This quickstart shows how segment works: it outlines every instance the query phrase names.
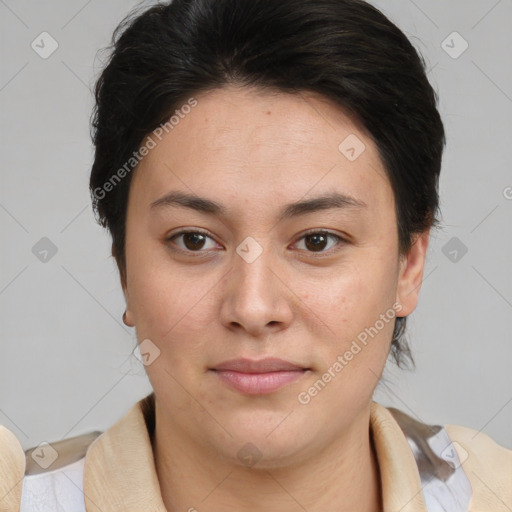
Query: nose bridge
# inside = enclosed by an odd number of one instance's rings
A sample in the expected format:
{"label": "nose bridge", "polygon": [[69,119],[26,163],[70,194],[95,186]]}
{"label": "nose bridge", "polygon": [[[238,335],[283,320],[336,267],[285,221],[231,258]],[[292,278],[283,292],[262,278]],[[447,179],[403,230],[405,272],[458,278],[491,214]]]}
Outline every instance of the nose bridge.
{"label": "nose bridge", "polygon": [[229,324],[238,324],[254,334],[261,331],[271,322],[286,322],[290,320],[290,311],[285,297],[279,294],[285,293],[275,273],[278,273],[276,262],[276,255],[268,245],[264,245],[248,237],[236,249],[233,260],[233,267],[229,275],[229,285],[226,290],[223,307],[223,321]]}
{"label": "nose bridge", "polygon": [[268,243],[259,242],[251,237],[247,237],[244,241],[240,243],[236,249],[236,254],[234,258],[233,276],[235,284],[235,288],[238,298],[241,299],[246,297],[250,300],[254,301],[259,300],[270,300],[275,283],[273,283],[275,276],[270,270],[273,266],[274,255]]}

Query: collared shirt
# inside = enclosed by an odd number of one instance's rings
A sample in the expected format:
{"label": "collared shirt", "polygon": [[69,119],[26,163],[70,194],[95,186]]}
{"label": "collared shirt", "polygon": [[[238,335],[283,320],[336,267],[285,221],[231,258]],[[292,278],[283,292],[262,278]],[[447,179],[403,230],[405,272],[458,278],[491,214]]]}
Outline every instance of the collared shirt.
{"label": "collared shirt", "polygon": [[[372,401],[370,415],[370,431],[375,447],[380,473],[384,512],[457,512],[454,508],[440,508],[444,499],[454,499],[449,493],[459,493],[462,501],[467,497],[468,504],[459,509],[474,512],[510,512],[512,508],[512,451],[500,446],[485,434],[462,426],[448,425],[443,428],[421,424],[400,412]],[[0,512],[19,511],[22,494],[24,502],[21,510],[39,511],[58,510],[46,507],[52,499],[59,499],[69,504],[65,511],[85,510],[89,512],[166,512],[155,467],[151,439],[154,428],[154,393],[132,406],[124,417],[94,440],[87,449],[86,456],[60,469],[30,476],[33,480],[28,486],[25,471],[25,455],[13,433],[0,425]],[[433,438],[423,434],[425,428],[437,433]],[[60,494],[60,498],[50,498],[49,493]],[[78,501],[84,504],[82,508],[73,508]],[[452,471],[448,479],[446,469]],[[451,480],[451,489],[445,484]]]}

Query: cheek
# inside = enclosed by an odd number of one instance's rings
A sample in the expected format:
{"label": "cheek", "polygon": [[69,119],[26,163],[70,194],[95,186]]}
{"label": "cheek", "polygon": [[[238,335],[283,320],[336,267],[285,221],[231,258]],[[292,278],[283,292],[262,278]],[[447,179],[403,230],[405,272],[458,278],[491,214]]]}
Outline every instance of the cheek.
{"label": "cheek", "polygon": [[[317,398],[311,398],[312,409],[321,415],[327,403],[334,417],[339,413],[338,421],[353,407],[355,411],[359,405],[369,400],[381,375],[387,359],[395,320],[394,300],[390,283],[384,280],[378,284],[368,273],[352,274],[340,279],[335,283],[336,289],[319,303],[317,311],[329,330],[316,320],[316,330],[310,330],[311,338],[315,339],[318,374],[316,378],[329,383],[325,386],[312,383],[314,388],[303,389],[306,395],[314,397],[317,389],[321,389]],[[327,335],[318,334],[319,328]]]}
{"label": "cheek", "polygon": [[209,303],[208,296],[205,292],[212,286],[201,280],[201,286],[191,286],[189,278],[185,280],[176,273],[162,273],[154,271],[141,274],[133,279],[133,291],[136,298],[133,303],[134,316],[138,331],[144,331],[166,344],[173,343],[176,338],[181,338],[186,331],[189,339],[197,339],[196,332],[204,331],[205,326],[209,321],[208,312],[205,307]]}
{"label": "cheek", "polygon": [[[302,311],[312,338],[316,339],[315,344],[324,367],[328,369],[336,360],[337,356],[352,351],[346,355],[350,360],[349,368],[342,373],[347,374],[353,369],[371,366],[377,373],[386,358],[395,320],[395,311],[392,307],[395,301],[394,263],[391,257],[380,257],[375,252],[368,251],[367,257],[362,255],[338,271],[320,286],[315,287],[322,292],[304,294],[305,299]],[[385,316],[383,321],[381,315]]]}
{"label": "cheek", "polygon": [[373,317],[378,315],[392,305],[394,301],[396,284],[393,277],[391,260],[380,260],[375,256],[357,255],[352,262],[334,270],[328,278],[314,284],[310,282],[310,286],[316,288],[316,292],[311,294],[311,288],[303,294],[304,301],[314,313],[308,316],[313,325],[316,318],[324,319],[329,326],[349,329],[360,327],[367,321],[374,321]]}
{"label": "cheek", "polygon": [[[195,405],[182,386],[186,383],[190,385],[201,377],[199,370],[205,365],[206,346],[212,341],[207,334],[212,314],[209,308],[211,301],[205,291],[211,289],[214,284],[201,280],[193,279],[163,265],[144,264],[137,269],[132,269],[131,290],[134,300],[132,306],[138,342],[148,338],[160,349],[159,357],[152,364],[144,367],[153,387],[167,404],[171,404],[177,410],[186,410]],[[197,286],[191,286],[190,282],[196,282]]]}
{"label": "cheek", "polygon": [[165,250],[160,246],[161,242],[150,239],[146,233],[138,233],[134,228],[132,237],[133,243],[127,243],[128,288],[130,307],[133,313],[137,329],[145,331],[148,326],[152,334],[161,337],[185,312],[181,310],[185,308],[183,297],[187,290],[180,281],[180,273],[170,270],[169,259],[165,257]]}
{"label": "cheek", "polygon": [[138,340],[149,338],[160,348],[163,359],[173,364],[174,369],[179,369],[182,360],[192,361],[203,353],[202,347],[212,341],[207,336],[215,315],[212,305],[219,275],[206,273],[182,272],[170,263],[170,258],[153,244],[152,249],[134,251],[129,272],[129,283],[130,305],[134,318]]}

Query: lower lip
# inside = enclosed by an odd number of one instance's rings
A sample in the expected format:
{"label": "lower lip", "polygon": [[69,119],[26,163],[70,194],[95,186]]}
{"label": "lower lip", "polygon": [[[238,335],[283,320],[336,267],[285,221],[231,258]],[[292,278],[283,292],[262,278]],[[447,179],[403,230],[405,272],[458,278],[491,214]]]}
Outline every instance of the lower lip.
{"label": "lower lip", "polygon": [[222,370],[214,371],[224,383],[240,392],[253,395],[271,393],[279,389],[285,385],[298,379],[306,373],[306,370],[288,371],[279,371],[264,373],[243,373],[234,371]]}

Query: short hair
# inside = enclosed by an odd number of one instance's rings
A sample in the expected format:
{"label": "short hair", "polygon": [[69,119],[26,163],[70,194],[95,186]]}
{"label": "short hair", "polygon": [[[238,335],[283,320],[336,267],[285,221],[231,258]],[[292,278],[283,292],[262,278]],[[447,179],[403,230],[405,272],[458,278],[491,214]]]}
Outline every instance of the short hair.
{"label": "short hair", "polygon": [[[412,248],[413,236],[438,224],[438,187],[445,133],[437,107],[438,96],[428,81],[425,61],[401,30],[375,7],[362,0],[176,0],[130,12],[115,29],[108,47],[109,57],[95,85],[95,104],[91,118],[91,131],[95,152],[90,179],[90,191],[96,219],[112,236],[112,247],[122,280],[126,281],[125,228],[131,172],[123,173],[123,179],[113,176],[123,167],[129,171],[137,166],[133,156],[147,135],[163,123],[193,95],[230,85],[251,86],[290,93],[311,92],[318,93],[349,113],[360,123],[376,145],[394,194],[400,256]],[[406,317],[396,317],[390,352],[398,366],[414,361],[405,336]]]}

